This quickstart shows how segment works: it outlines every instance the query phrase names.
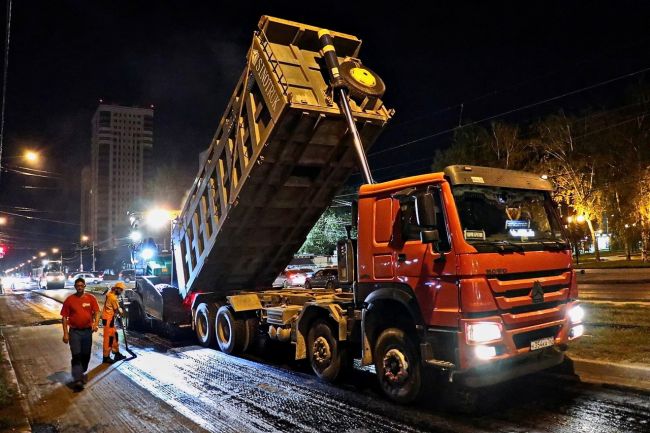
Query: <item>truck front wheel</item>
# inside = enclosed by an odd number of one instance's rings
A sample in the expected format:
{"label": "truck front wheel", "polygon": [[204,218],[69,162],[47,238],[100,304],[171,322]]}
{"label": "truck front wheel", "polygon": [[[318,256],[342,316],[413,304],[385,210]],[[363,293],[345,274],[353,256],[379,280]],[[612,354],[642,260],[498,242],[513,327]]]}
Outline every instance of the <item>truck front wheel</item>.
{"label": "truck front wheel", "polygon": [[407,334],[402,330],[397,328],[388,328],[381,333],[375,345],[374,355],[376,372],[380,386],[386,396],[397,403],[404,404],[412,402],[419,397],[422,386],[422,375],[420,361],[414,344]]}
{"label": "truck front wheel", "polygon": [[215,316],[214,307],[211,306],[205,303],[201,303],[197,308],[195,315],[195,321],[194,326],[197,338],[200,344],[204,347],[209,347],[213,345],[215,337],[214,322],[215,324]]}
{"label": "truck front wheel", "polygon": [[248,344],[248,334],[245,320],[235,318],[233,311],[229,307],[224,305],[217,310],[216,319],[216,336],[218,344],[222,352],[229,354],[237,354],[243,351]]}
{"label": "truck front wheel", "polygon": [[342,365],[346,362],[342,359],[345,354],[341,347],[340,343],[335,337],[334,331],[328,323],[324,320],[317,320],[311,327],[308,334],[308,345],[310,364],[315,374],[321,379],[328,382],[334,382],[340,375],[342,371]]}

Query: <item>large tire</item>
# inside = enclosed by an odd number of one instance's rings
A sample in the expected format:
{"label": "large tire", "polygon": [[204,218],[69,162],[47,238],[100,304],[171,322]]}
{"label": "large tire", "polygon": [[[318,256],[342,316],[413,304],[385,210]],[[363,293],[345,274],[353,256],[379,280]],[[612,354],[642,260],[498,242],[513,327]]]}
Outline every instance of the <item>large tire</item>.
{"label": "large tire", "polygon": [[229,354],[237,354],[243,352],[247,347],[249,343],[249,337],[245,320],[235,318],[234,314],[230,307],[224,305],[217,311],[215,323],[215,330],[217,343],[222,352]]}
{"label": "large tire", "polygon": [[214,327],[215,319],[215,315],[214,306],[204,303],[200,303],[196,310],[194,321],[194,328],[199,344],[204,347],[210,347],[214,345],[215,337],[215,331]]}
{"label": "large tire", "polygon": [[309,290],[310,289],[312,288],[311,283],[309,281],[305,281],[304,286],[304,288]]}
{"label": "large tire", "polygon": [[335,285],[333,281],[328,281],[325,286],[326,290],[335,290]]}
{"label": "large tire", "polygon": [[356,100],[361,100],[367,96],[381,98],[385,92],[386,87],[382,79],[375,72],[364,66],[357,60],[346,58],[339,66],[340,75],[349,91],[350,97]]}
{"label": "large tire", "polygon": [[128,310],[126,316],[126,326],[128,330],[133,330],[137,331],[145,329],[145,318],[143,309],[141,305],[137,302],[131,301],[128,307]]}
{"label": "large tire", "polygon": [[420,395],[422,388],[422,372],[421,363],[414,343],[402,329],[394,328],[388,328],[381,333],[376,342],[374,352],[375,367],[381,389],[388,398],[400,404],[406,404],[415,401]]}
{"label": "large tire", "polygon": [[344,369],[343,366],[347,364],[345,351],[340,343],[335,336],[335,332],[327,321],[320,319],[314,322],[311,327],[308,334],[308,341],[309,361],[313,371],[321,379],[328,382],[335,382],[340,376]]}

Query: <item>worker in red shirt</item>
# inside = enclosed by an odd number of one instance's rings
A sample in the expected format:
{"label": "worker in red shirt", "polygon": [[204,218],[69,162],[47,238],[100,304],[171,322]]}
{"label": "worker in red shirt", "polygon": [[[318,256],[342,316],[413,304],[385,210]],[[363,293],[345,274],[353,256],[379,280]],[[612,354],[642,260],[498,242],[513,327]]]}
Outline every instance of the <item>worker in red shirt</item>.
{"label": "worker in red shirt", "polygon": [[63,331],[63,342],[70,345],[72,358],[71,362],[73,381],[72,386],[77,391],[81,391],[87,381],[87,370],[91,354],[92,340],[92,334],[98,330],[99,314],[99,307],[97,301],[93,295],[85,292],[86,285],[84,278],[77,278],[74,283],[76,292],[68,297],[64,302],[61,311]]}
{"label": "worker in red shirt", "polygon": [[[106,299],[102,313],[103,335],[103,363],[111,364],[118,361],[127,358],[119,352],[119,348],[118,335],[115,328],[116,316],[123,317],[123,312],[119,302],[119,297],[126,288],[125,282],[117,282],[106,295]],[[112,350],[113,358],[109,357]]]}

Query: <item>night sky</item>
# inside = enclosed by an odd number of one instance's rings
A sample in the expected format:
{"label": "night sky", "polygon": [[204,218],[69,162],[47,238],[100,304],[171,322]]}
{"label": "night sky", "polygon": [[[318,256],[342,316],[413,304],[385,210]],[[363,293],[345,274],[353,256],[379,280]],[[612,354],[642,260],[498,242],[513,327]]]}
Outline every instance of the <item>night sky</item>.
{"label": "night sky", "polygon": [[[90,162],[90,120],[100,98],[109,103],[144,106],[155,105],[154,163],[178,177],[178,183],[189,187],[198,165],[198,153],[208,146],[245,62],[245,55],[260,16],[267,14],[356,35],[364,41],[360,55],[363,63],[381,75],[388,89],[383,101],[398,113],[373,149],[374,153],[458,126],[462,102],[462,121],[479,120],[625,75],[630,77],[498,118],[505,121],[525,122],[563,109],[570,113],[620,106],[626,90],[648,75],[638,72],[650,67],[650,5],[646,2],[615,1],[601,7],[601,2],[486,2],[389,2],[294,2],[268,1],[250,2],[132,1],[13,1],[3,158],[18,155],[25,146],[38,148],[45,156],[41,169],[62,175],[60,179],[26,177],[13,173],[3,173],[0,185],[0,211],[15,212],[20,205],[37,210],[25,214],[67,223],[27,221],[17,217],[2,231],[3,241],[12,245],[7,265],[31,255],[36,248],[70,244],[79,234],[79,191],[81,168]],[[369,157],[376,178],[383,180],[427,171],[434,151],[449,145],[452,134],[447,133]],[[357,174],[350,184],[361,181]]]}

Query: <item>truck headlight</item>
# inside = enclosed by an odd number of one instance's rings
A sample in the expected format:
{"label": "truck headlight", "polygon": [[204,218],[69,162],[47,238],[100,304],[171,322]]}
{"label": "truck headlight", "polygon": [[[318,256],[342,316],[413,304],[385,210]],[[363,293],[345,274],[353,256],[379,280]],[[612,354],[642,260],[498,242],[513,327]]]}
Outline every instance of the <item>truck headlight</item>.
{"label": "truck headlight", "polygon": [[580,337],[584,334],[584,326],[582,325],[579,325],[572,327],[570,331],[569,336],[570,339],[574,339]]}
{"label": "truck headlight", "polygon": [[483,360],[492,358],[492,357],[496,356],[496,348],[491,346],[487,346],[481,345],[480,346],[476,346],[474,349],[475,355],[476,357]]}
{"label": "truck headlight", "polygon": [[579,305],[570,309],[568,313],[570,321],[575,324],[576,323],[580,323],[584,319],[585,313],[583,308]]}
{"label": "truck headlight", "polygon": [[482,343],[502,339],[501,325],[493,322],[482,322],[480,323],[470,323],[466,324],[466,339],[468,343]]}

